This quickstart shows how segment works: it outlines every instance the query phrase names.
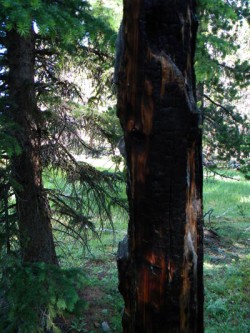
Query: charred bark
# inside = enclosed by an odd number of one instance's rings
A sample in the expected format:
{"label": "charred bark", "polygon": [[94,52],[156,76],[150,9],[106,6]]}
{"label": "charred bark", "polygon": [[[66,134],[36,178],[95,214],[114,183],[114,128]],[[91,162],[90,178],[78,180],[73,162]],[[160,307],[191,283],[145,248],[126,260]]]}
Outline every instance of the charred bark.
{"label": "charred bark", "polygon": [[123,318],[123,333],[203,333],[203,246],[202,205],[202,174],[200,117],[196,105],[195,81],[193,67],[197,23],[195,17],[195,3],[191,0],[124,0],[123,33],[124,49],[118,72],[118,114],[124,133],[128,170],[128,196],[130,207],[130,217],[128,231],[128,251],[120,250],[118,255],[119,287],[126,303]]}
{"label": "charred bark", "polygon": [[22,37],[14,29],[8,33],[7,44],[6,44],[8,55],[9,77],[8,82],[10,102],[10,116],[17,126],[17,130],[14,134],[22,150],[21,154],[12,158],[12,175],[15,185],[15,189],[19,227],[22,257],[25,262],[34,262],[41,261],[49,263],[57,264],[55,249],[52,233],[49,204],[43,188],[42,179],[42,168],[40,154],[40,129],[41,123],[40,114],[36,104],[34,85],[34,76],[35,78],[34,66],[35,43],[33,31],[26,37]]}

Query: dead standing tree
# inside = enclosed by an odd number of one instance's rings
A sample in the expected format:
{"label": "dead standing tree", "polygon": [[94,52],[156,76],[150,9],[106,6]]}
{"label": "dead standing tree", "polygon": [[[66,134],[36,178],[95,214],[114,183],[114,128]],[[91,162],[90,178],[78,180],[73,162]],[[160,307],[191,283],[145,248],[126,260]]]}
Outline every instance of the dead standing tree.
{"label": "dead standing tree", "polygon": [[118,264],[120,283],[119,288],[125,300],[125,308],[123,318],[123,333],[203,333],[203,273],[202,182],[201,144],[201,131],[199,127],[199,115],[196,107],[195,84],[193,66],[197,25],[194,12],[196,4],[191,0],[124,0],[123,27],[120,31],[124,45],[118,71],[118,113],[124,133],[128,170],[128,196],[130,207],[130,217],[128,231],[128,252],[124,250],[124,241],[118,253]]}

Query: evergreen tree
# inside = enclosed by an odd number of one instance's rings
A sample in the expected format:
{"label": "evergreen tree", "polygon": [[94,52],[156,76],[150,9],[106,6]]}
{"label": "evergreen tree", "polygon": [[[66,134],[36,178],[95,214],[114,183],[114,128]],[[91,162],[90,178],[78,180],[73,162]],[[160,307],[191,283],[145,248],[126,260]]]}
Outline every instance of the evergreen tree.
{"label": "evergreen tree", "polygon": [[[115,37],[115,33],[107,22],[107,15],[99,16],[98,7],[90,7],[87,2],[77,1],[70,1],[66,4],[48,1],[31,1],[29,5],[24,0],[14,4],[9,1],[2,1],[1,4],[3,9],[1,13],[2,26],[1,41],[3,47],[2,60],[2,103],[6,110],[4,111],[5,117],[12,117],[7,100],[12,103],[9,93],[9,58],[13,53],[8,51],[13,38],[11,34],[13,30],[22,39],[32,38],[33,48],[33,93],[34,106],[35,112],[32,116],[36,127],[34,131],[39,137],[38,152],[41,165],[64,171],[67,179],[76,183],[80,181],[82,189],[79,193],[85,188],[85,193],[91,193],[92,199],[86,200],[85,207],[86,218],[81,218],[83,214],[82,207],[78,211],[76,220],[81,220],[83,224],[88,222],[88,210],[93,212],[93,208],[86,204],[91,201],[97,207],[94,211],[101,218],[102,214],[110,219],[109,211],[111,196],[106,200],[104,193],[114,190],[114,176],[100,172],[83,163],[79,164],[73,156],[71,151],[99,153],[98,144],[105,138],[114,145],[114,128],[109,125],[108,118],[96,113],[92,115],[96,105],[107,91],[103,82],[109,82],[109,69],[112,65],[112,41]],[[70,73],[76,66],[84,68],[80,72],[84,71],[91,75],[92,85],[96,85],[93,94],[89,99],[84,96],[79,85],[68,79]],[[53,210],[58,213],[61,209],[64,202],[61,197],[62,190],[48,192],[53,200]],[[82,138],[81,131],[84,130],[89,136],[93,136],[97,144],[94,148]],[[79,198],[76,194],[69,197],[79,202]],[[76,214],[73,210],[69,215]],[[103,124],[107,124],[105,131]],[[56,199],[56,192],[60,197]],[[34,205],[25,205],[30,208]],[[26,86],[25,93],[29,90]],[[21,181],[16,180],[16,185]],[[82,77],[78,74],[78,80]],[[69,211],[65,209],[64,214]],[[28,29],[31,24],[32,28]]]}
{"label": "evergreen tree", "polygon": [[[228,163],[232,159],[246,166],[249,152],[249,131],[250,127],[249,118],[245,112],[236,107],[242,97],[242,91],[246,90],[249,83],[249,53],[245,56],[238,52],[243,43],[247,43],[249,36],[249,28],[247,20],[249,9],[248,1],[226,1],[222,0],[216,1],[198,0],[199,25],[195,67],[196,71],[198,105],[202,111],[204,119],[203,127],[204,147],[204,155],[207,165],[213,165],[213,161],[220,160]],[[245,31],[245,37],[241,34]]]}
{"label": "evergreen tree", "polygon": [[[1,263],[7,262],[5,254],[15,252],[18,256],[21,249],[22,266],[7,267],[7,271],[2,268],[1,275],[1,286],[6,287],[4,300],[7,300],[7,307],[2,308],[2,294],[1,297],[1,309],[4,313],[1,321],[3,329],[10,328],[35,332],[34,322],[24,323],[23,318],[31,311],[39,310],[44,316],[36,315],[37,331],[50,327],[49,319],[64,309],[72,311],[76,302],[74,293],[64,296],[66,300],[52,301],[56,298],[46,293],[48,279],[53,278],[56,286],[57,279],[55,272],[64,276],[58,269],[48,265],[40,269],[40,262],[57,265],[52,229],[52,221],[57,221],[68,233],[86,241],[85,235],[88,231],[96,229],[94,222],[98,219],[111,221],[111,206],[118,203],[117,194],[113,195],[117,178],[106,172],[101,172],[85,163],[78,163],[72,151],[92,151],[93,149],[81,136],[81,130],[95,131],[99,143],[105,137],[112,142],[113,130],[103,129],[102,124],[107,121],[100,115],[93,117],[93,109],[104,94],[104,86],[100,79],[104,77],[108,80],[112,51],[110,39],[115,35],[106,18],[98,16],[95,8],[82,1],[12,1],[2,0],[0,16],[1,26],[0,36],[1,50],[1,102],[2,110],[0,115],[1,137],[1,189],[0,207],[1,229]],[[65,76],[77,64],[93,77],[96,87],[93,97],[86,99],[78,85]],[[24,284],[18,284],[18,278],[27,282],[34,279],[35,275],[39,280],[41,293],[29,292],[21,315],[18,311],[18,302],[24,302],[23,291],[19,289],[16,293],[14,289]],[[57,170],[67,181],[67,185],[49,189],[44,189],[42,175],[45,169]],[[55,289],[55,295],[60,298],[60,293]],[[37,303],[37,307],[32,307],[33,301]],[[14,242],[17,236],[19,245]],[[71,281],[68,286],[74,286]]]}

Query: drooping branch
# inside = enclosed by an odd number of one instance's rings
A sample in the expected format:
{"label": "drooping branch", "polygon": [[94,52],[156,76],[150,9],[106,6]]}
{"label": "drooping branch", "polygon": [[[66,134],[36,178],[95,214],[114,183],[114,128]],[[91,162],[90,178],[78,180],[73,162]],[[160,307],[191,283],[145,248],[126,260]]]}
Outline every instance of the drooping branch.
{"label": "drooping branch", "polygon": [[214,105],[220,108],[226,112],[235,122],[239,122],[239,120],[235,117],[231,111],[222,105],[220,103],[216,102],[209,97],[208,95],[204,94],[202,95]]}
{"label": "drooping branch", "polygon": [[205,165],[205,167],[207,170],[215,175],[217,175],[222,178],[228,179],[236,181],[240,181],[241,180],[234,177],[229,176],[224,173],[224,174],[217,171]]}

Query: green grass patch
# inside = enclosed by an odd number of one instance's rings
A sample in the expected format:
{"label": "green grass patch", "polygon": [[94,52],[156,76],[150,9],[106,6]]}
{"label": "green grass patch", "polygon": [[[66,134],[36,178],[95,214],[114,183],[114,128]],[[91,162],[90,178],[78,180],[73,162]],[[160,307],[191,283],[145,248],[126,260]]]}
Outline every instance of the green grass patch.
{"label": "green grass patch", "polygon": [[204,179],[204,187],[203,191],[204,197],[204,212],[208,212],[211,208],[213,211],[212,216],[215,220],[227,218],[233,218],[237,220],[245,220],[250,218],[250,182],[245,180],[241,173],[233,171],[230,171],[230,173],[225,173],[225,176],[229,176],[235,178],[235,180],[227,178],[222,178],[218,176],[210,176]]}
{"label": "green grass patch", "polygon": [[[229,171],[225,175],[238,179],[222,178],[217,175],[204,179],[204,212],[211,210],[211,214],[205,217],[205,227],[214,230],[218,235],[217,239],[205,240],[204,281],[205,287],[205,333],[250,333],[250,322],[249,305],[250,293],[249,287],[250,283],[250,258],[249,254],[250,240],[250,182],[246,181],[237,171]],[[125,236],[127,227],[127,217],[114,208],[113,212],[114,232],[108,222],[103,224],[98,237],[90,233],[88,240],[88,248],[66,235],[55,233],[59,245],[58,252],[63,267],[79,267],[83,269],[88,280],[88,285],[80,292],[81,296],[88,304],[87,308],[80,319],[74,319],[67,325],[70,332],[76,332],[99,333],[103,332],[102,324],[106,322],[113,333],[122,333],[121,321],[123,306],[123,300],[118,290],[118,281],[116,263],[116,255],[118,243]]]}
{"label": "green grass patch", "polygon": [[204,211],[213,210],[209,220],[208,216],[205,218],[205,225],[215,231],[219,237],[212,242],[205,242],[204,276],[205,290],[205,321],[206,333],[246,333],[250,332],[250,258],[249,252],[250,244],[250,182],[246,181],[236,172],[231,172],[230,176],[237,177],[238,180],[226,179],[217,177],[213,178],[208,178],[204,183]]}

